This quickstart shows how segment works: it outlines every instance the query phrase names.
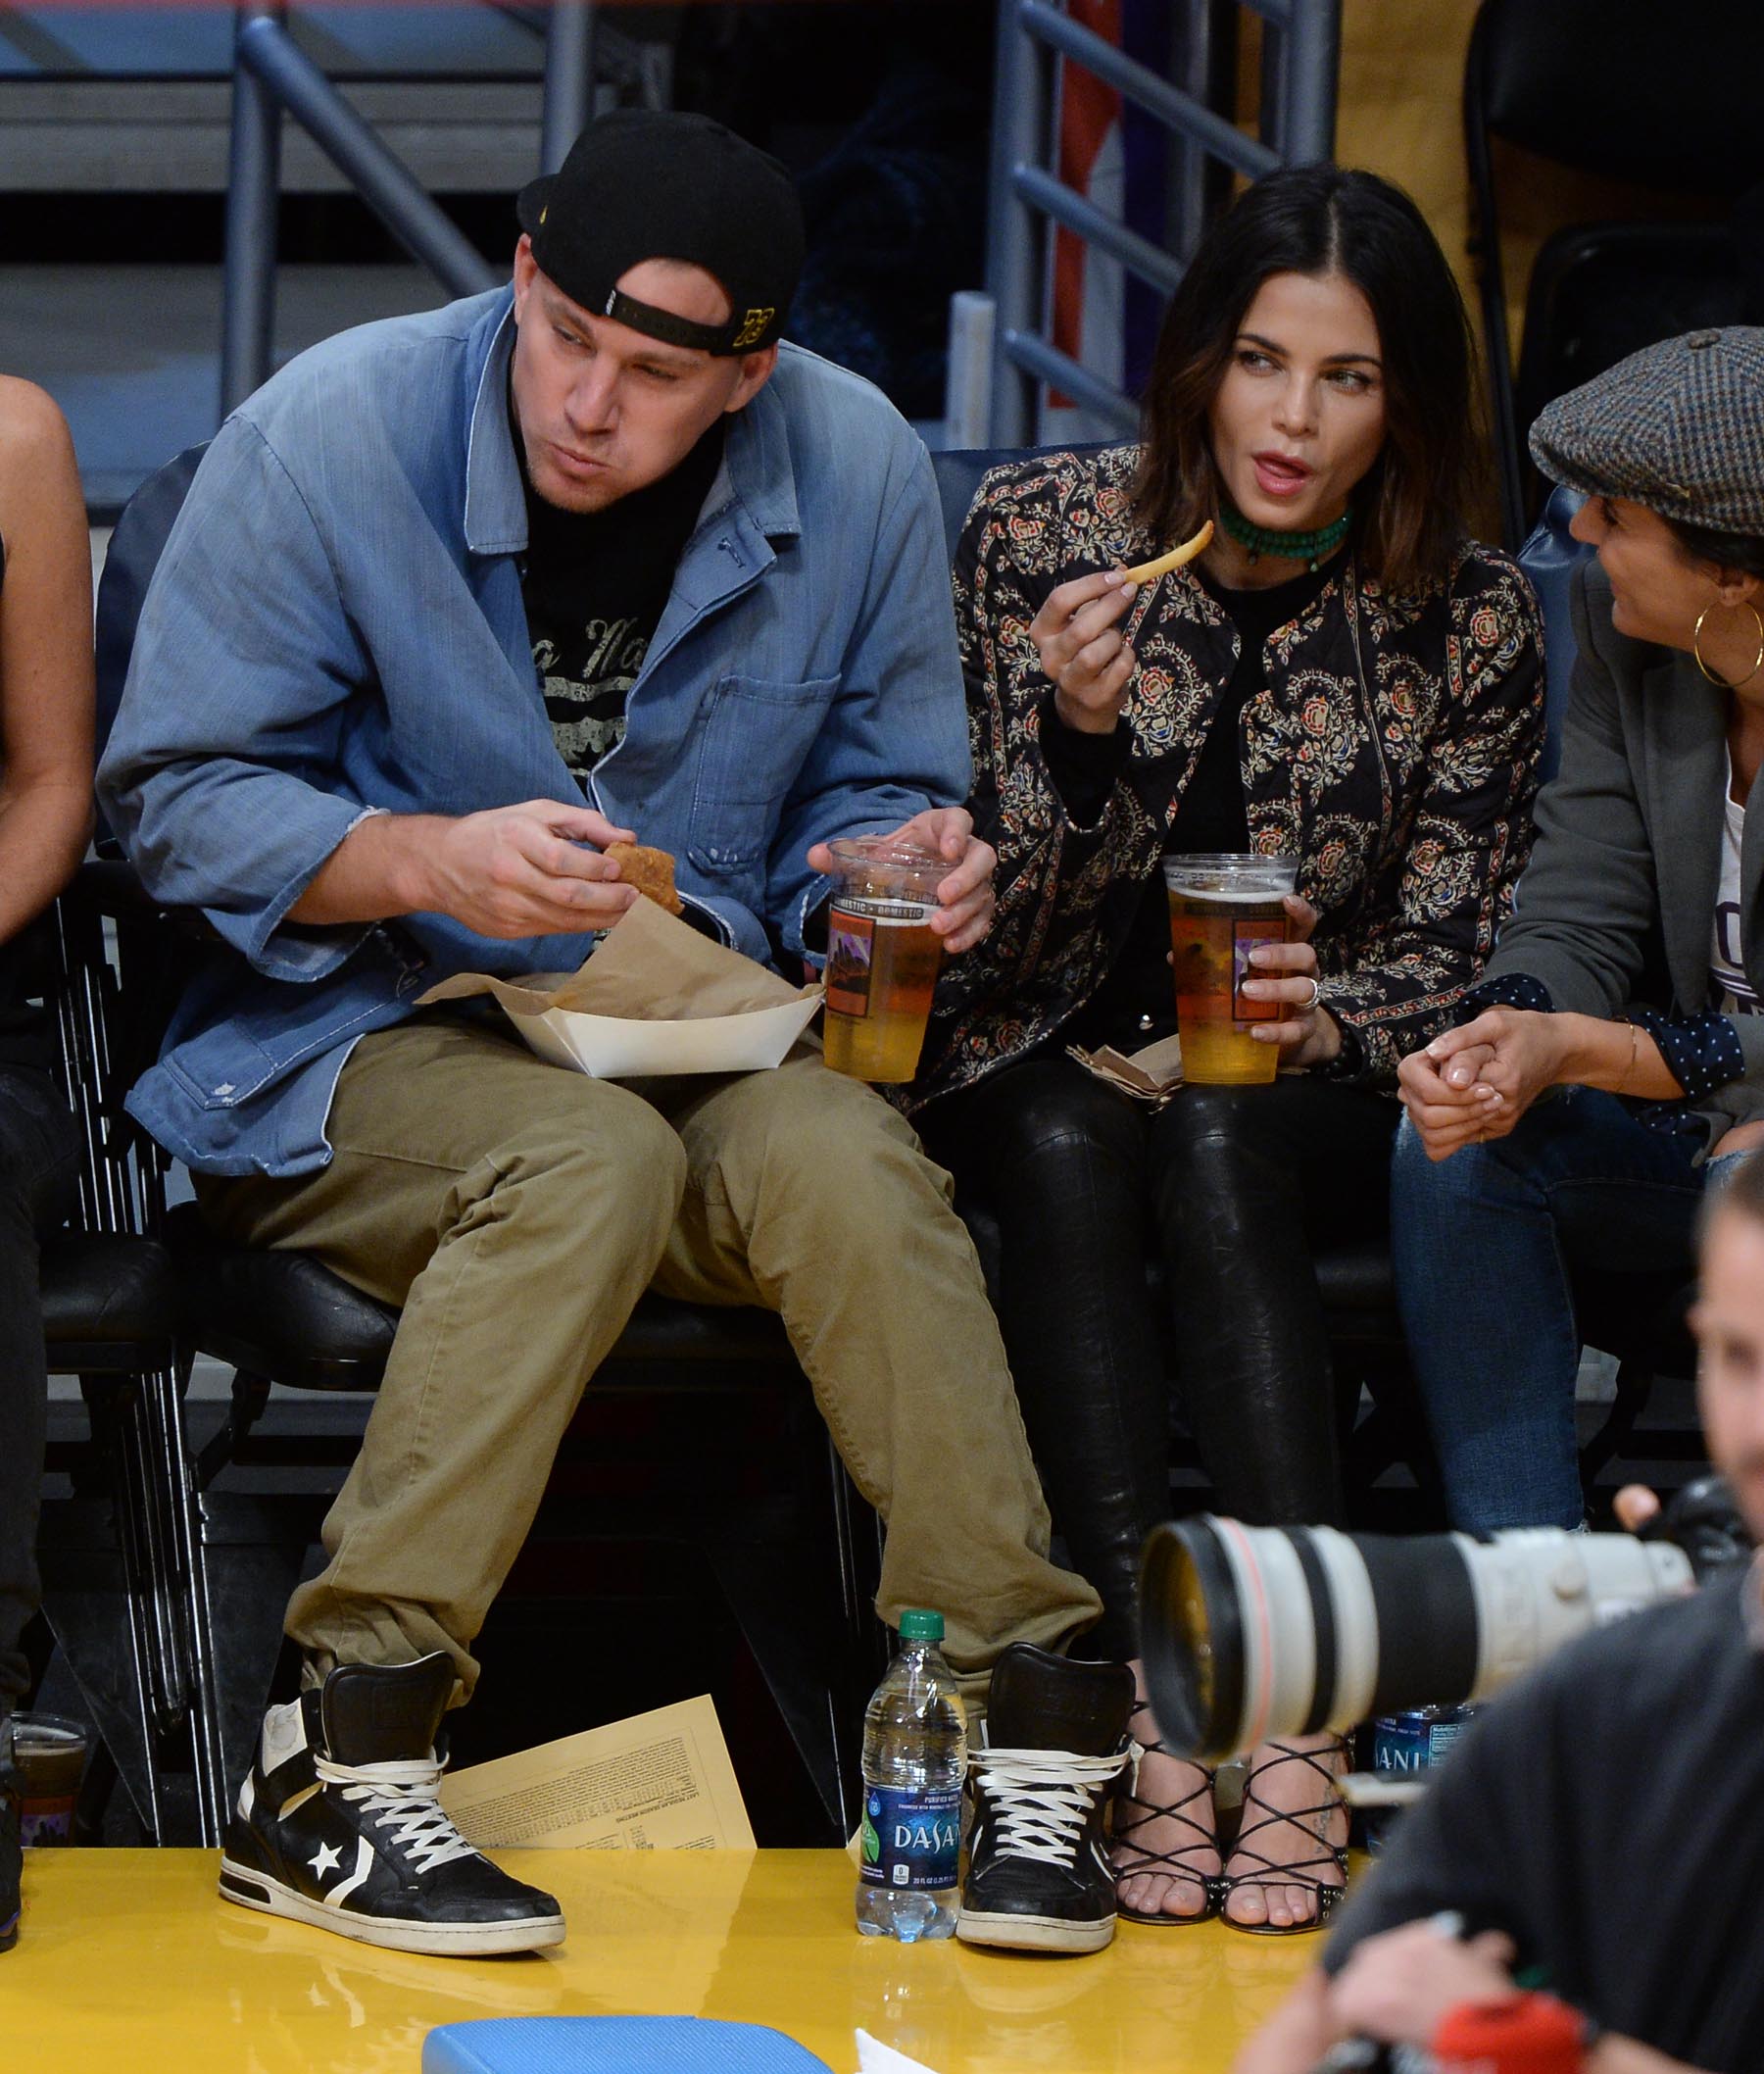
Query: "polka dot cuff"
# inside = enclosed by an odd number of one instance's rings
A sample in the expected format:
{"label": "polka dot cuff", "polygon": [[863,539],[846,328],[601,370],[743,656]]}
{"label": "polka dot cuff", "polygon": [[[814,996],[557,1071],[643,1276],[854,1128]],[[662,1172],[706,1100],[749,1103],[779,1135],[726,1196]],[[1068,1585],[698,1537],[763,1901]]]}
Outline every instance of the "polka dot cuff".
{"label": "polka dot cuff", "polygon": [[[1684,1090],[1684,1101],[1630,1101],[1631,1111],[1648,1127],[1670,1131],[1706,1132],[1708,1117],[1695,1114],[1690,1107],[1743,1076],[1744,1061],[1739,1034],[1730,1018],[1713,1011],[1690,1017],[1670,1017],[1650,1009],[1633,1009],[1626,1019],[1654,1040],[1667,1066]],[[1554,1012],[1548,990],[1531,974],[1507,974],[1468,990],[1458,1008],[1460,1024],[1488,1008],[1502,1006],[1540,1012]]]}
{"label": "polka dot cuff", "polygon": [[1533,976],[1526,974],[1509,974],[1483,982],[1466,993],[1459,1004],[1458,1020],[1460,1024],[1493,1007],[1506,1007],[1537,1012],[1553,1012],[1553,1003],[1546,988]]}
{"label": "polka dot cuff", "polygon": [[1628,1019],[1654,1040],[1666,1063],[1683,1088],[1687,1098],[1695,1103],[1743,1076],[1744,1059],[1738,1031],[1728,1016],[1712,1011],[1689,1018],[1670,1018],[1646,1008],[1633,1011]]}

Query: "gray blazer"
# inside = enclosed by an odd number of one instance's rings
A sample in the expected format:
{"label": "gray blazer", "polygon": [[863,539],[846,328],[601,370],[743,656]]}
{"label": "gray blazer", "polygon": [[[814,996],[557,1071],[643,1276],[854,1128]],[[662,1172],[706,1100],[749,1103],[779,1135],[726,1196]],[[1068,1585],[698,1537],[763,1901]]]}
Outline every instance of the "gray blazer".
{"label": "gray blazer", "polygon": [[[1560,773],[1539,796],[1537,844],[1484,979],[1528,973],[1545,985],[1557,1009],[1609,1018],[1642,1006],[1673,1015],[1702,1014],[1711,1009],[1710,957],[1724,820],[1727,696],[1702,677],[1690,656],[1623,637],[1611,623],[1611,587],[1595,562],[1589,561],[1574,578],[1572,604],[1578,653],[1563,734]],[[1748,797],[1741,856],[1741,957],[1752,985],[1764,993],[1764,775]],[[1735,1018],[1745,1062],[1744,1076],[1696,1106],[1718,1130],[1764,1114],[1764,1015]]]}

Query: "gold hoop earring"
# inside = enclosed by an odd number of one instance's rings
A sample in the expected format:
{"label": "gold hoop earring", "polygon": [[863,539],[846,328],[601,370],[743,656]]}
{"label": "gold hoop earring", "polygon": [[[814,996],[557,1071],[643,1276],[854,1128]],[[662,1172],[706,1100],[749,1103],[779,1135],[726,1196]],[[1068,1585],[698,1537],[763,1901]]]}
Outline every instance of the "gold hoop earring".
{"label": "gold hoop earring", "polygon": [[1744,608],[1751,613],[1757,632],[1757,649],[1752,666],[1743,677],[1730,682],[1711,670],[1700,655],[1699,641],[1704,622],[1716,604],[1705,607],[1697,618],[1693,629],[1692,652],[1697,667],[1706,680],[1722,689],[1737,690],[1749,683],[1764,667],[1764,619],[1755,607],[1747,603]]}

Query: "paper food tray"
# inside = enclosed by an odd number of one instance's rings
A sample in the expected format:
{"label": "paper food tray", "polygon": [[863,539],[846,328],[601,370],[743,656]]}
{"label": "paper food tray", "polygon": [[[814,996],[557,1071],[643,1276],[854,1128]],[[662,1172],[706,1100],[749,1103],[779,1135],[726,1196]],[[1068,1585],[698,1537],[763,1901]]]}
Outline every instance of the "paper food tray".
{"label": "paper food tray", "polygon": [[421,1005],[492,995],[533,1052],[548,1062],[602,1078],[733,1072],[779,1066],[822,1002],[820,982],[794,986],[763,964],[709,938],[648,900],[639,900],[573,974],[535,974],[519,980],[471,971],[448,978],[418,997]]}
{"label": "paper food tray", "polygon": [[741,1013],[685,1020],[634,1020],[555,1009],[536,1014],[518,1012],[504,1002],[505,1012],[531,1049],[545,1061],[603,1078],[723,1072],[772,1068],[780,1064],[818,1008],[818,997]]}

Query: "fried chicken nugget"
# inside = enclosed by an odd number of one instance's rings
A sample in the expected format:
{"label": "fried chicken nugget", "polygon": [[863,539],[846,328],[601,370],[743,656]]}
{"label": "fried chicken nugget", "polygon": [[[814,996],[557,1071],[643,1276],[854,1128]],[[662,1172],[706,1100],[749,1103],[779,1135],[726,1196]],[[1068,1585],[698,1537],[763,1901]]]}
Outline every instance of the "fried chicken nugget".
{"label": "fried chicken nugget", "polygon": [[613,844],[607,849],[606,856],[618,864],[621,879],[676,916],[684,912],[674,881],[674,859],[670,853],[655,847],[630,844]]}

